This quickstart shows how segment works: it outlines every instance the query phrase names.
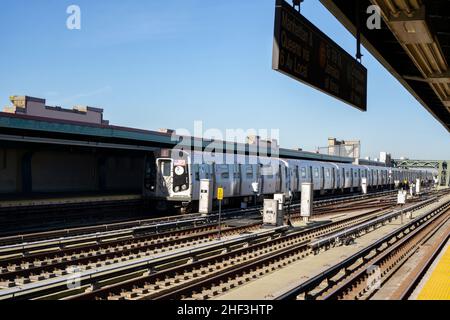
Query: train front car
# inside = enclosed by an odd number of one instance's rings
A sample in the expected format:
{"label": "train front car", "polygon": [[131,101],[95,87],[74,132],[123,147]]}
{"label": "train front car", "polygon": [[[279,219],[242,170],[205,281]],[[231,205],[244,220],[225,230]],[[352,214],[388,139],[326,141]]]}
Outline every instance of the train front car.
{"label": "train front car", "polygon": [[191,158],[189,153],[181,150],[171,150],[168,157],[161,157],[156,160],[157,168],[157,192],[158,198],[166,200],[173,206],[182,208],[183,210],[191,205],[192,198],[191,167]]}

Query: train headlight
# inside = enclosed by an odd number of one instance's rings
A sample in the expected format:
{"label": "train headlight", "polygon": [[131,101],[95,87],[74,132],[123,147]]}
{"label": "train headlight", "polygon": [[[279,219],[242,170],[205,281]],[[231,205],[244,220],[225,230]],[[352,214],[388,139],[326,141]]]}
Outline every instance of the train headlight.
{"label": "train headlight", "polygon": [[180,190],[180,189],[177,185],[174,189],[175,192],[179,192]]}
{"label": "train headlight", "polygon": [[184,185],[181,187],[183,191],[187,190],[188,188],[188,186],[186,185]]}
{"label": "train headlight", "polygon": [[175,169],[175,174],[179,176],[184,174],[185,171],[184,167],[180,166],[177,166]]}

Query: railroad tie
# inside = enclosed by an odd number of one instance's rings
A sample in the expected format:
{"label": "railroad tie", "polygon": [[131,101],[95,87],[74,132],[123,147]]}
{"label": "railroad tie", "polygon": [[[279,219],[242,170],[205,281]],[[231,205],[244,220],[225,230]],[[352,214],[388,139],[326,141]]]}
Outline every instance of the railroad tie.
{"label": "railroad tie", "polygon": [[5,289],[10,288],[15,286],[15,283],[9,280],[0,279],[0,288]]}
{"label": "railroad tie", "polygon": [[18,265],[14,264],[8,264],[7,269],[10,272],[18,271],[21,268]]}
{"label": "railroad tie", "polygon": [[31,275],[29,276],[29,280],[32,282],[36,282],[41,281],[45,279],[45,276],[42,274],[38,274],[40,275]]}
{"label": "railroad tie", "polygon": [[[30,268],[30,263],[28,262],[24,262],[26,261],[20,263],[20,269],[22,270],[26,270]],[[3,273],[3,270],[0,269],[0,273]]]}
{"label": "railroad tie", "polygon": [[128,292],[123,292],[122,291],[121,296],[128,300],[136,298],[139,295],[135,292],[131,292],[127,291]]}
{"label": "railroad tie", "polygon": [[136,287],[132,289],[133,292],[139,295],[142,295],[140,296],[146,295],[150,293],[150,290],[145,288],[138,288]]}
{"label": "railroad tie", "polygon": [[55,268],[53,271],[53,274],[56,276],[62,276],[68,273],[67,272],[66,270],[58,269]]}

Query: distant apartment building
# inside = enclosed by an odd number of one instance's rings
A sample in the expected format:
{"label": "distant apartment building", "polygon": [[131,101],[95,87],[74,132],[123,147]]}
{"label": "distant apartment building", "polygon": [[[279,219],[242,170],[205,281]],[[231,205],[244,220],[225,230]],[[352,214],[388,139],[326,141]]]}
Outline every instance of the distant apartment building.
{"label": "distant apartment building", "polygon": [[351,157],[356,159],[360,159],[360,151],[361,145],[360,141],[352,140],[344,140],[340,141],[335,138],[329,138],[328,141],[327,151],[328,155],[338,156]]}
{"label": "distant apartment building", "polygon": [[84,106],[75,106],[71,109],[67,109],[57,106],[47,106],[45,99],[38,98],[27,96],[13,96],[9,98],[13,105],[4,108],[3,112],[15,114],[47,118],[62,120],[96,124],[108,125],[109,121],[103,119],[103,109]]}

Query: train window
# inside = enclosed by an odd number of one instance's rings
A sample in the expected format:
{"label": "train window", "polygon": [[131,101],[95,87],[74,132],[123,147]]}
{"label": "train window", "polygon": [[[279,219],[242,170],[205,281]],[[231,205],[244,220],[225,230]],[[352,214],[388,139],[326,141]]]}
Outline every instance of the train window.
{"label": "train window", "polygon": [[301,176],[302,178],[306,178],[307,177],[307,173],[306,168],[302,167],[301,170]]}
{"label": "train window", "polygon": [[263,166],[261,171],[261,175],[262,175],[270,179],[272,179],[274,175],[273,169],[271,165],[266,165],[268,166]]}
{"label": "train window", "polygon": [[330,177],[331,173],[330,175],[330,170],[328,167],[326,170],[326,177]]}
{"label": "train window", "polygon": [[253,179],[253,168],[250,164],[250,166],[247,166],[246,174],[247,178],[251,179],[252,177]]}
{"label": "train window", "polygon": [[320,169],[316,168],[314,170],[314,176],[317,178],[319,178],[319,170]]}
{"label": "train window", "polygon": [[171,174],[171,161],[167,161],[161,161],[161,164],[160,164],[162,175],[165,177],[169,177]]}
{"label": "train window", "polygon": [[350,172],[348,171],[346,171],[345,174],[348,179],[350,176]]}
{"label": "train window", "polygon": [[229,177],[229,173],[228,172],[224,172],[221,174],[221,178],[224,179],[228,179]]}
{"label": "train window", "polygon": [[218,170],[223,171],[229,171],[229,166],[227,165],[218,165],[217,168]]}
{"label": "train window", "polygon": [[356,171],[354,171],[354,177],[356,178],[358,176],[358,172]]}

